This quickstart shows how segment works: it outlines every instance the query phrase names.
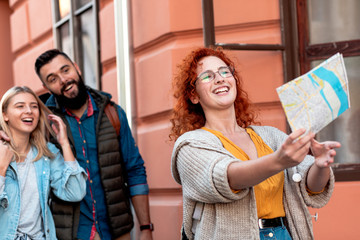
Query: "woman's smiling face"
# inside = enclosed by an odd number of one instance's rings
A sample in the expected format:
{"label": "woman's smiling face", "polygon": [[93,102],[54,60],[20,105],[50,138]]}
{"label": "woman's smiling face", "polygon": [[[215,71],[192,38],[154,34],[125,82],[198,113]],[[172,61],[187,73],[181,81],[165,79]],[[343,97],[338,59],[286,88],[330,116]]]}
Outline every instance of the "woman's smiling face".
{"label": "woman's smiling face", "polygon": [[39,120],[39,107],[38,103],[36,99],[32,94],[28,93],[20,93],[10,98],[6,111],[2,114],[4,114],[4,119],[7,123],[14,138],[18,134],[25,135],[30,135],[34,131],[38,124]]}
{"label": "woman's smiling face", "polygon": [[236,81],[232,74],[227,77],[222,77],[220,71],[227,67],[226,63],[219,58],[214,56],[207,56],[200,60],[198,64],[197,71],[198,77],[207,71],[212,71],[215,75],[213,81],[203,81],[199,77],[196,82],[196,90],[197,96],[193,96],[191,100],[194,104],[200,103],[205,114],[207,110],[223,109],[226,108],[233,107],[237,92],[236,87]]}

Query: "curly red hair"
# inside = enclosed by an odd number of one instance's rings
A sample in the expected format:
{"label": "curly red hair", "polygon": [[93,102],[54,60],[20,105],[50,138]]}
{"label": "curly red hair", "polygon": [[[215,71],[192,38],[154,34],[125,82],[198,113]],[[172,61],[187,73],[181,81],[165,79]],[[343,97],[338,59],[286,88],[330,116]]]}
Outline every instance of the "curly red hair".
{"label": "curly red hair", "polygon": [[176,140],[181,135],[189,131],[201,128],[205,125],[205,116],[200,104],[193,104],[190,99],[192,96],[196,95],[195,86],[197,75],[196,69],[200,60],[207,56],[214,56],[219,58],[229,66],[233,67],[234,71],[233,75],[236,80],[237,94],[234,104],[237,122],[239,126],[246,128],[255,121],[255,114],[250,108],[250,102],[247,93],[242,88],[242,80],[234,66],[234,62],[228,57],[225,54],[221,48],[214,49],[202,47],[193,51],[183,59],[183,61],[178,66],[178,72],[173,81],[173,95],[175,99],[175,103],[172,116],[170,120],[172,124],[171,132],[169,136],[171,140]]}

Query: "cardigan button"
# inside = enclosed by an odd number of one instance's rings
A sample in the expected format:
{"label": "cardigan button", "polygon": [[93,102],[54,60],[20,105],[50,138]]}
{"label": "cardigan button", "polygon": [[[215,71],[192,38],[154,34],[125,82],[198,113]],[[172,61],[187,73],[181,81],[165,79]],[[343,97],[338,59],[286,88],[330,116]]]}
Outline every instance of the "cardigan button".
{"label": "cardigan button", "polygon": [[302,178],[302,176],[298,173],[294,173],[296,174],[293,174],[292,178],[294,182],[300,182]]}

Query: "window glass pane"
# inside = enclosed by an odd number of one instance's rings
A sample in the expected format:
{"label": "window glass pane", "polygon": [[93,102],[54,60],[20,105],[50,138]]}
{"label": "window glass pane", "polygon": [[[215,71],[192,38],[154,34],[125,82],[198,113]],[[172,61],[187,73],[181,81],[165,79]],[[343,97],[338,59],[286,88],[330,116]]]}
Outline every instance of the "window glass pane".
{"label": "window glass pane", "polygon": [[66,23],[62,25],[59,29],[59,32],[60,36],[59,35],[60,41],[60,45],[61,43],[60,49],[66,53],[69,57],[73,56],[73,48],[70,46],[72,46],[71,41],[69,28],[69,24],[67,21]]}
{"label": "window glass pane", "polygon": [[85,5],[86,4],[92,1],[93,0],[75,0],[75,8],[78,9]]}
{"label": "window glass pane", "polygon": [[[360,70],[358,66],[360,66],[360,57],[349,57],[344,59],[348,77],[350,94],[350,108],[337,119],[319,132],[317,137],[320,141],[331,140],[339,141],[342,145],[340,149],[337,150],[337,154],[335,158],[335,162],[340,163],[360,163],[360,127],[358,126],[360,123]],[[312,63],[313,67],[321,63],[318,61]]]}
{"label": "window glass pane", "polygon": [[309,29],[310,35],[310,44],[349,40],[360,39],[360,14],[358,13],[360,8],[360,0],[308,0]]}
{"label": "window glass pane", "polygon": [[82,69],[84,80],[89,87],[97,88],[96,75],[95,68],[96,70],[96,50],[97,52],[96,43],[96,35],[95,31],[96,29],[94,25],[93,14],[93,9],[89,9],[78,17],[79,24],[77,25],[80,27],[79,32],[79,47],[80,47],[79,51],[82,62]]}
{"label": "window glass pane", "polygon": [[70,4],[71,4],[70,0],[58,0],[59,13],[60,19],[64,18],[66,16],[70,13]]}

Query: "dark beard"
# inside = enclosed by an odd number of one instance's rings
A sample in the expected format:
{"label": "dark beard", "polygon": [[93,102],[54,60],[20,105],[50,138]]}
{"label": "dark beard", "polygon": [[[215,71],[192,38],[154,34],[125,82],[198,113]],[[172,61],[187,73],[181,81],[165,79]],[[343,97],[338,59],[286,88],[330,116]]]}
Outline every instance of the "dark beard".
{"label": "dark beard", "polygon": [[77,82],[74,80],[69,82],[63,87],[62,92],[69,84],[74,83],[77,85],[78,89],[78,93],[76,97],[72,98],[68,98],[63,95],[58,95],[54,93],[52,94],[54,95],[56,99],[58,104],[62,107],[64,107],[71,110],[77,110],[81,108],[86,102],[88,98],[88,94],[84,83],[81,76],[79,74],[79,81]]}

